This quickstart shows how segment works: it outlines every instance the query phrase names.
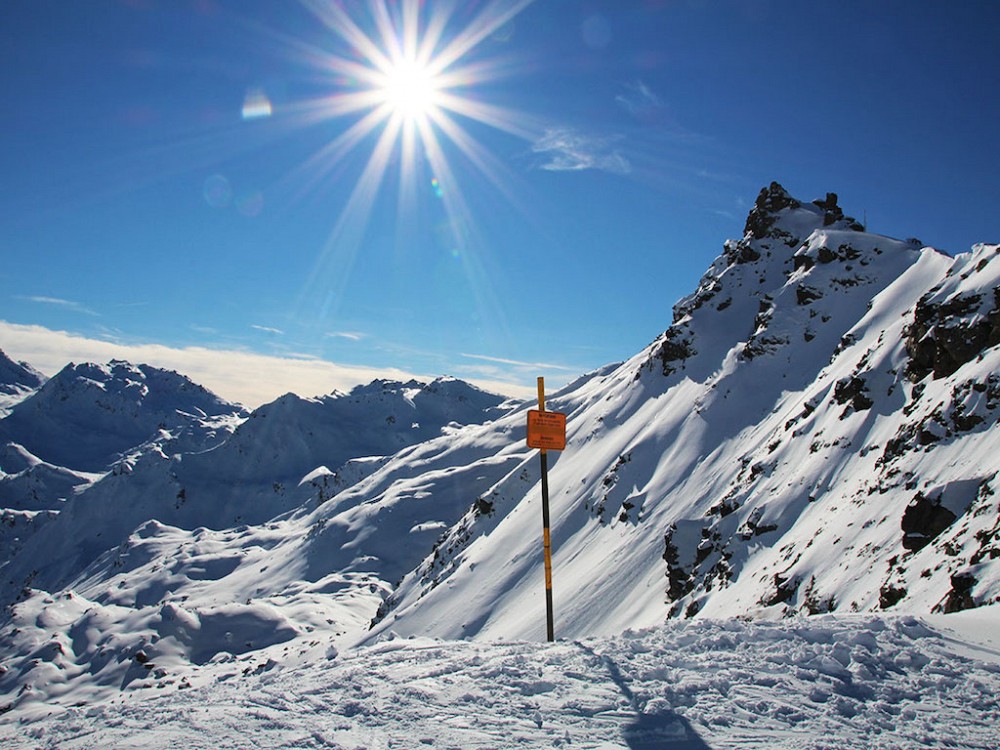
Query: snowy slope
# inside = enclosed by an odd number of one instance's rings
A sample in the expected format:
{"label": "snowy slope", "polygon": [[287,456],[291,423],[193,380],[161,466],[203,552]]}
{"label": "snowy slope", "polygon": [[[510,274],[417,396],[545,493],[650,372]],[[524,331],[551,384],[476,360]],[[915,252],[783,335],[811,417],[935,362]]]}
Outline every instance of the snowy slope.
{"label": "snowy slope", "polygon": [[26,362],[14,362],[0,349],[0,419],[9,413],[10,408],[25,398],[44,383],[45,376]]}
{"label": "snowy slope", "polygon": [[[214,661],[191,681],[172,673],[171,666],[135,653],[127,689],[104,703],[60,708],[25,695],[20,710],[0,717],[0,739],[7,748],[185,747],[322,748],[548,748],[714,750],[734,748],[837,750],[844,748],[910,749],[936,747],[991,750],[1000,742],[1000,653],[995,606],[991,613],[961,613],[924,621],[911,617],[831,616],[777,623],[698,620],[600,639],[564,641],[555,644],[456,642],[427,639],[391,640],[353,652],[339,652],[321,638],[295,647],[277,643],[256,654]],[[71,641],[53,641],[44,648],[56,654],[53,679],[74,668],[74,654],[87,640],[84,634]]]}
{"label": "snowy slope", "polygon": [[40,387],[45,382],[45,376],[26,362],[14,362],[0,349],[0,396],[22,396]]}
{"label": "snowy slope", "polygon": [[[926,373],[911,368],[916,311],[969,289],[979,290],[966,319],[947,318],[956,331],[975,328],[992,314],[1000,265],[996,246],[983,246],[960,258],[865,232],[838,209],[834,198],[803,205],[774,184],[762,192],[740,242],[729,242],[694,294],[676,305],[674,325],[649,348],[613,371],[562,391],[550,406],[569,415],[569,444],[551,468],[557,632],[574,637],[654,624],[669,616],[781,616],[796,612],[877,610],[894,606],[914,611],[953,610],[1000,598],[997,506],[992,484],[998,468],[996,372],[1000,353],[988,335],[967,349],[971,359],[949,373]],[[542,586],[539,534],[539,487],[534,460],[526,458],[527,487],[516,473],[487,491],[491,514],[469,514],[394,592],[377,630],[450,637],[537,638],[545,631],[538,615]]]}

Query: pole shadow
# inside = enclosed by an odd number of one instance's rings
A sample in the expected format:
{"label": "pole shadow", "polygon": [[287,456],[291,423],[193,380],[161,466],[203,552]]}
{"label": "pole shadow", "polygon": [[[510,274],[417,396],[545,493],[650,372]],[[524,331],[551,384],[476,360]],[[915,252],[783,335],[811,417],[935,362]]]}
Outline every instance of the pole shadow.
{"label": "pole shadow", "polygon": [[711,750],[710,746],[705,743],[683,717],[673,712],[651,714],[639,713],[635,720],[623,729],[623,737],[630,750]]}
{"label": "pole shadow", "polygon": [[617,664],[609,657],[598,653],[584,644],[577,642],[578,647],[603,666],[612,680],[628,701],[636,717],[622,729],[622,734],[625,742],[630,750],[712,750],[684,717],[670,710],[653,713],[646,713],[641,709],[639,702]]}

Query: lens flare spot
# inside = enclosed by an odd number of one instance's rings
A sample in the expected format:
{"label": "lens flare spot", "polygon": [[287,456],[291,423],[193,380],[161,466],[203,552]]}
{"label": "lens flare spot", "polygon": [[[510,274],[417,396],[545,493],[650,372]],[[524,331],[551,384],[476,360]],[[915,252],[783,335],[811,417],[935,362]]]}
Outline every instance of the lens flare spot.
{"label": "lens flare spot", "polygon": [[245,121],[270,117],[273,113],[271,101],[263,90],[258,88],[254,88],[247,91],[244,100],[242,108],[242,117]]}
{"label": "lens flare spot", "polygon": [[203,198],[210,207],[219,209],[228,207],[233,197],[233,192],[230,183],[226,177],[220,174],[213,174],[206,178],[203,185]]}
{"label": "lens flare spot", "polygon": [[437,198],[442,199],[444,194],[439,181],[437,178],[432,178],[431,182],[431,186],[434,193]]}

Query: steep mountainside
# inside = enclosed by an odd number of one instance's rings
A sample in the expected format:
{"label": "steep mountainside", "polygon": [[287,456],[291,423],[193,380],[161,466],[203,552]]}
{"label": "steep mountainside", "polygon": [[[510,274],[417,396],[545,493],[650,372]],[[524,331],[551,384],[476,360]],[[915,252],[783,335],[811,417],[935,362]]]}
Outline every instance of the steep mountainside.
{"label": "steep mountainside", "polygon": [[[668,618],[777,617],[853,611],[950,612],[1000,601],[1000,509],[995,491],[1000,460],[996,424],[1000,409],[1000,246],[982,245],[959,257],[867,232],[838,208],[836,195],[804,204],[775,184],[761,191],[741,239],[727,242],[693,294],[677,303],[670,328],[630,360],[587,374],[549,398],[548,408],[568,414],[567,450],[549,454],[557,636],[574,638],[654,625]],[[352,643],[396,634],[488,639],[540,639],[544,632],[539,461],[524,445],[526,404],[502,407],[453,380],[428,385],[380,383],[322,400],[286,396],[256,413],[210,452],[142,450],[65,506],[0,571],[0,596],[13,603],[0,637],[7,672],[0,673],[0,690],[14,706],[110,697],[123,688],[184,686],[198,674],[270,667],[298,643]]]}
{"label": "steep mountainside", "polygon": [[[645,351],[611,372],[563,390],[550,407],[568,413],[570,442],[551,470],[557,632],[572,636],[653,624],[666,617],[772,615],[897,607],[920,611],[961,609],[1000,598],[1000,547],[994,486],[999,463],[995,425],[1000,408],[996,324],[1000,260],[997,246],[979,246],[960,258],[865,232],[837,208],[835,195],[813,204],[800,203],[774,183],[760,194],[741,241],[728,243],[693,295],[675,305],[673,325]],[[488,514],[470,513],[396,590],[382,609],[379,629],[445,636],[538,637],[540,592],[539,489],[531,460],[523,470],[487,491]]]}

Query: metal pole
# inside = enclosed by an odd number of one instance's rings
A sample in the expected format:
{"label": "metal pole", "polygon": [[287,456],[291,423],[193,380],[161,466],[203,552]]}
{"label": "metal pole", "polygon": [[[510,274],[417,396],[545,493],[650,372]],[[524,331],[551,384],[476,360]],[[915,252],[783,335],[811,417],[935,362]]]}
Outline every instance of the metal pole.
{"label": "metal pole", "polygon": [[[551,547],[550,526],[547,450],[541,447],[540,456],[542,494],[543,537],[546,599],[547,629],[547,641],[554,642],[554,616],[552,586]],[[537,377],[538,393],[538,407],[540,412],[545,412],[544,393],[544,377]]]}

